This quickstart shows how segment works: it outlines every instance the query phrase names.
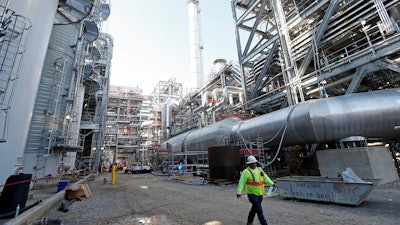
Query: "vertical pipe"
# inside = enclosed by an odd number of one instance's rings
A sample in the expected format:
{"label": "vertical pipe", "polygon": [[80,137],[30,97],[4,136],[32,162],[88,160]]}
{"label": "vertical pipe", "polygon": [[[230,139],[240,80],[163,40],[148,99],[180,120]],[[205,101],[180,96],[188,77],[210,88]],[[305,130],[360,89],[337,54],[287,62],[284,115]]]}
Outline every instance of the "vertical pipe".
{"label": "vertical pipe", "polygon": [[[105,125],[107,110],[107,105],[110,81],[110,74],[111,60],[113,48],[113,40],[112,36],[104,33],[103,34],[102,32],[100,37],[103,37],[106,43],[105,47],[108,51],[104,53],[107,58],[105,66],[105,74],[103,87],[102,92],[101,110],[100,115],[99,128],[97,144],[97,148],[101,147],[100,148],[96,153],[96,158],[95,171],[99,173],[99,165],[100,165],[103,152],[104,149],[101,149],[102,145],[103,145],[105,128],[104,123]],[[118,132],[117,130],[117,134],[118,136]],[[116,159],[117,155],[115,155]]]}

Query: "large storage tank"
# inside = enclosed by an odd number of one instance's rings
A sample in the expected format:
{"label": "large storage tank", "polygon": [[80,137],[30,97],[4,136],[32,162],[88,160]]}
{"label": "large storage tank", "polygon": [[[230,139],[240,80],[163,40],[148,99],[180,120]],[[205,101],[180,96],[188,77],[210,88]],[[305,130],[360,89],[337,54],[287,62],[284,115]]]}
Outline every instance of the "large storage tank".
{"label": "large storage tank", "polygon": [[[27,18],[32,24],[29,35],[26,41],[25,51],[19,65],[18,74],[18,79],[14,91],[14,95],[11,101],[9,111],[9,123],[7,127],[7,138],[4,142],[0,143],[0,158],[3,160],[0,168],[0,184],[4,184],[6,180],[12,173],[16,165],[21,163],[26,143],[34,105],[43,65],[58,3],[58,0],[19,0],[17,1],[10,1],[9,8],[18,14]],[[8,0],[0,0],[0,5],[5,6]]]}
{"label": "large storage tank", "polygon": [[[33,175],[38,177],[49,174],[55,174],[59,155],[50,155],[48,151],[60,136],[65,138],[65,133],[63,126],[67,112],[67,104],[69,93],[74,89],[70,87],[73,74],[73,66],[75,53],[73,47],[76,43],[78,38],[80,27],[79,23],[64,25],[55,25],[52,31],[47,53],[45,60],[31,123],[24,158],[24,168],[29,172],[34,168]],[[47,137],[45,140],[43,136]]]}

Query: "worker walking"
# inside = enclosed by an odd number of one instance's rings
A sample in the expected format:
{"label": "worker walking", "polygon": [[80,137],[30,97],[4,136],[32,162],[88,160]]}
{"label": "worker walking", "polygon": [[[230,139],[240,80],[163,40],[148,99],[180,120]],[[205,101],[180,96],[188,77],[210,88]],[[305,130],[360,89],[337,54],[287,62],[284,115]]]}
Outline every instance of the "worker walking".
{"label": "worker walking", "polygon": [[240,199],[243,188],[245,187],[248,198],[252,206],[247,219],[247,225],[252,225],[256,213],[262,225],[269,225],[263,215],[262,205],[261,205],[265,191],[264,182],[271,186],[276,187],[274,183],[264,171],[259,167],[257,167],[257,159],[252,155],[247,158],[247,163],[248,167],[242,171],[238,185],[237,190],[237,198]]}

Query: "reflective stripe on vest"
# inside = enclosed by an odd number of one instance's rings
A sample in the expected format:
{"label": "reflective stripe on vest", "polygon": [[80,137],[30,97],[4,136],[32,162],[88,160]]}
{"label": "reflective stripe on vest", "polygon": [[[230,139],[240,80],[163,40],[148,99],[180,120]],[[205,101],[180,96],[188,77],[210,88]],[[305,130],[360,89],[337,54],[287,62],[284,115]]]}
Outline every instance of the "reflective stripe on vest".
{"label": "reflective stripe on vest", "polygon": [[246,185],[253,186],[264,186],[263,182],[246,182]]}
{"label": "reflective stripe on vest", "polygon": [[258,173],[257,175],[258,175],[259,182],[255,182],[255,178],[253,173],[252,173],[250,169],[247,169],[250,173],[252,176],[252,178],[253,182],[249,181],[249,179],[246,181],[246,185],[253,186],[264,186],[264,184],[262,180],[261,181],[261,177]]}

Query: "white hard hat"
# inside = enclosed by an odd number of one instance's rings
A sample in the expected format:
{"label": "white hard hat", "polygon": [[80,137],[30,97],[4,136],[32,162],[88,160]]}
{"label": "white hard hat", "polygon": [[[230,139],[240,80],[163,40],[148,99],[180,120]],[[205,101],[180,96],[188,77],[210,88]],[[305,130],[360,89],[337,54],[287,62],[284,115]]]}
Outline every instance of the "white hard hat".
{"label": "white hard hat", "polygon": [[258,162],[256,158],[252,155],[250,155],[247,159],[247,164],[257,163]]}

